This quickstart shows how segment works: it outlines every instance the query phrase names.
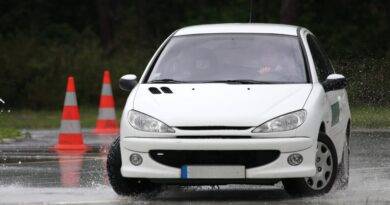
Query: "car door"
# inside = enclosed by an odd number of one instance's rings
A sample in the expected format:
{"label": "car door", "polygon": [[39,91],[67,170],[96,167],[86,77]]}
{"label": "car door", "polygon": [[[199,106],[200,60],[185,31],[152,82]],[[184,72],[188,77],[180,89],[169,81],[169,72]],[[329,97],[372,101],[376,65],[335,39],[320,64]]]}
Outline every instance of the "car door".
{"label": "car door", "polygon": [[[334,136],[338,136],[342,134],[343,128],[341,121],[343,120],[343,116],[342,111],[345,105],[342,101],[346,99],[346,94],[345,89],[341,89],[337,90],[326,91],[326,105],[329,112],[328,119],[325,121],[328,135]],[[318,78],[318,80],[320,83],[324,82],[329,75],[334,73],[333,67],[329,59],[324,51],[316,39],[313,35],[310,34],[307,36],[308,44],[310,48]]]}

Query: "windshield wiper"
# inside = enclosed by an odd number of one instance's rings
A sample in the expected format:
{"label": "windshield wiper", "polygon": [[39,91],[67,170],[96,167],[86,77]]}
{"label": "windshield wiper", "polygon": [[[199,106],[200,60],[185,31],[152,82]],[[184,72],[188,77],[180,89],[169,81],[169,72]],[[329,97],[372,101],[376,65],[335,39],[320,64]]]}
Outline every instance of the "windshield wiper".
{"label": "windshield wiper", "polygon": [[206,83],[220,83],[237,84],[273,84],[274,82],[265,81],[261,81],[246,79],[240,79],[236,80],[224,80],[208,81],[203,82]]}
{"label": "windshield wiper", "polygon": [[147,82],[150,83],[185,83],[182,81],[180,81],[172,79],[156,79],[158,80],[154,80]]}

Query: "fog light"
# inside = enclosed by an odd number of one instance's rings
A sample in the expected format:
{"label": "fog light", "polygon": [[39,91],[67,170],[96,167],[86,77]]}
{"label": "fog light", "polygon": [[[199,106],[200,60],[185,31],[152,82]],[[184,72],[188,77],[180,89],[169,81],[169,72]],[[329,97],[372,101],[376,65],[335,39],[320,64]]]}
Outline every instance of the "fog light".
{"label": "fog light", "polygon": [[141,155],[140,155],[136,153],[130,155],[130,160],[131,164],[135,165],[133,166],[137,166],[141,164],[142,164],[143,159],[142,159]]}
{"label": "fog light", "polygon": [[289,156],[287,160],[290,165],[295,166],[296,166],[302,163],[303,159],[303,156],[301,154],[296,153],[289,155]]}

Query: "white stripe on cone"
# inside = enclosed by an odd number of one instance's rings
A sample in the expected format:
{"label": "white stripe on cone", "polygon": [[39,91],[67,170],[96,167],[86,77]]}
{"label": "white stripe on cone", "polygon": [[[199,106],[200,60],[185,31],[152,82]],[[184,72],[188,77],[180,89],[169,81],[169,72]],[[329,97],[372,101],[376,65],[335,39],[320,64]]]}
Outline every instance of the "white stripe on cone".
{"label": "white stripe on cone", "polygon": [[112,96],[112,89],[110,84],[108,84],[104,83],[102,87],[101,95],[110,96]]}
{"label": "white stripe on cone", "polygon": [[76,93],[74,92],[66,92],[65,98],[64,105],[67,106],[77,105]]}
{"label": "white stripe on cone", "polygon": [[109,120],[114,120],[116,119],[115,110],[114,108],[100,108],[99,110],[98,119]]}
{"label": "white stripe on cone", "polygon": [[79,120],[62,120],[61,123],[61,128],[60,126],[61,133],[81,133],[81,129],[80,122]]}

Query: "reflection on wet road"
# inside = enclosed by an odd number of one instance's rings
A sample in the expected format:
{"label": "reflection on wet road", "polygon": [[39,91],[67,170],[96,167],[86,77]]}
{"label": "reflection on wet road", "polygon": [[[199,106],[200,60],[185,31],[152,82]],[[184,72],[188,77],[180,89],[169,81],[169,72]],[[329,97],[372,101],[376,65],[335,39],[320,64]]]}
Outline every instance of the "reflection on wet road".
{"label": "reflection on wet road", "polygon": [[268,186],[231,185],[215,187],[204,186],[200,187],[181,188],[174,186],[168,187],[161,193],[154,197],[142,196],[135,198],[117,196],[108,184],[108,180],[105,171],[106,156],[109,144],[114,138],[110,137],[101,137],[87,136],[86,140],[93,147],[92,151],[85,153],[60,153],[43,148],[55,143],[55,138],[49,134],[17,143],[0,145],[0,203],[41,203],[58,204],[71,203],[122,204],[135,203],[168,204],[208,204],[212,203],[217,204],[235,203],[244,204],[257,204],[261,203],[274,204],[379,204],[390,204],[390,133],[358,133],[354,132],[351,141],[351,162],[350,185],[347,190],[334,192],[321,197],[291,198],[285,193],[280,184]]}

